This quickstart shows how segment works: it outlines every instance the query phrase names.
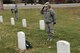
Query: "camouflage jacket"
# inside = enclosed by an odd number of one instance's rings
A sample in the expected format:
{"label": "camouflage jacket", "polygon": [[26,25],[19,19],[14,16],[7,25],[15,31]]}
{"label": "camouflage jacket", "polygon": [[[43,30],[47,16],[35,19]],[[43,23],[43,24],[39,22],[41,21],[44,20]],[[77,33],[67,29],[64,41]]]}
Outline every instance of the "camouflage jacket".
{"label": "camouflage jacket", "polygon": [[43,9],[43,13],[42,14],[44,18],[44,21],[47,22],[52,23],[50,22],[55,22],[56,23],[55,13],[53,9],[49,9],[47,10]]}

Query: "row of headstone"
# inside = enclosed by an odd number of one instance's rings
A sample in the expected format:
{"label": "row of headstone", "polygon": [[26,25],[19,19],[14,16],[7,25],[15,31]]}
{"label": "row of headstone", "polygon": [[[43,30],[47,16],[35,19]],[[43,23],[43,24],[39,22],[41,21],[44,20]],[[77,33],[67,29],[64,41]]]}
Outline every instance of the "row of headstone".
{"label": "row of headstone", "polygon": [[[66,41],[62,40],[61,40],[57,42],[57,53],[70,53],[70,43]],[[25,50],[26,49],[26,45],[24,44],[26,44],[25,37],[25,33],[20,31],[20,32],[17,33],[18,39],[18,48],[22,50]]]}
{"label": "row of headstone", "polygon": [[[26,19],[22,19],[22,25],[23,27],[27,27]],[[15,25],[15,21],[13,17],[11,19],[11,25]],[[0,17],[0,23],[4,22],[3,21],[3,17],[1,15]]]}
{"label": "row of headstone", "polygon": [[[44,20],[41,20],[39,21],[40,25],[40,30],[45,30],[45,24]],[[27,27],[27,24],[26,19],[22,19],[22,25],[23,27]],[[11,24],[14,25],[15,25],[15,23],[14,18],[11,18]]]}
{"label": "row of headstone", "polygon": [[[44,20],[40,20],[39,24],[40,22],[40,30],[45,30],[45,25]],[[27,24],[26,19],[22,19],[22,25],[23,27],[27,27]],[[11,19],[11,24],[14,25],[15,25],[15,22],[13,16]]]}
{"label": "row of headstone", "polygon": [[[40,20],[39,22],[40,26],[40,30],[45,30],[45,24],[44,20]],[[27,24],[26,19],[22,19],[22,25],[23,27],[27,27]],[[15,25],[15,21],[13,17],[11,19],[11,25]],[[3,17],[1,15],[0,17],[0,21],[2,24],[3,20]]]}
{"label": "row of headstone", "polygon": [[[27,27],[26,19],[22,19],[22,25],[23,27]],[[11,25],[15,25],[15,21],[13,17],[11,19]]]}

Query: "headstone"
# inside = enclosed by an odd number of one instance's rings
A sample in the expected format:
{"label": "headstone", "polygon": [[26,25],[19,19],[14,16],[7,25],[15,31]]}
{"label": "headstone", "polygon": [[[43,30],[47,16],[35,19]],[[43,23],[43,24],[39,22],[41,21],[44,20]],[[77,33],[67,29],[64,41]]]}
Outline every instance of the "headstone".
{"label": "headstone", "polygon": [[26,19],[22,19],[22,25],[23,27],[27,27]]}
{"label": "headstone", "polygon": [[25,38],[25,33],[23,32],[19,32],[17,33],[18,39],[18,48],[22,50],[25,50],[26,49],[26,45],[25,41],[26,43]]}
{"label": "headstone", "polygon": [[3,20],[3,17],[1,15],[0,17],[0,21],[2,24]]}
{"label": "headstone", "polygon": [[57,44],[57,53],[70,53],[70,43],[66,42],[68,41],[60,40],[62,41],[58,41]]}
{"label": "headstone", "polygon": [[44,20],[40,20],[40,30],[45,30],[45,25]]}
{"label": "headstone", "polygon": [[11,25],[15,25],[15,22],[13,16],[11,19]]}

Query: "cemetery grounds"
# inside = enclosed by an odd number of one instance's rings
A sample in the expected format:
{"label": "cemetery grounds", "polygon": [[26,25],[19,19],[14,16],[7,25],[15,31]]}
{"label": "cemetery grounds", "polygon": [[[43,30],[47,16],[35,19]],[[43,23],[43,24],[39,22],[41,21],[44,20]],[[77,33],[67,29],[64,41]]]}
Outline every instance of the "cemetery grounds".
{"label": "cemetery grounds", "polygon": [[[0,11],[0,15],[4,16],[3,17],[3,23],[0,23],[0,53],[57,53],[57,49],[56,42],[60,40],[64,40],[69,42],[71,46],[71,53],[80,53],[80,7],[74,7],[72,8],[54,8],[54,9],[56,13],[57,24],[54,26],[55,34],[55,36],[51,42],[47,41],[47,34],[44,30],[40,30],[39,27],[39,20],[43,19],[42,15],[40,13],[40,9],[23,9],[19,10],[19,19],[17,20],[15,19],[16,24],[13,26],[11,25],[10,20],[11,17],[15,17],[14,16],[11,12],[12,11],[8,10]],[[34,47],[32,49],[24,50],[26,51],[21,51],[18,49],[17,36],[17,32],[20,32],[18,31],[23,31],[26,35],[26,41],[27,39],[30,43],[31,41],[31,45]],[[25,28],[22,27],[22,23],[21,22],[24,17],[27,21],[27,27]],[[50,50],[48,47],[50,44],[52,47]]]}

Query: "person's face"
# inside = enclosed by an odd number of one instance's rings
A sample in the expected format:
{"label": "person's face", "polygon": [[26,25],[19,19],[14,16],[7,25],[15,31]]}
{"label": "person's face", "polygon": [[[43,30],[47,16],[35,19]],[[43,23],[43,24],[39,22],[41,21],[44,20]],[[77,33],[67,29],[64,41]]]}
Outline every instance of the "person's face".
{"label": "person's face", "polygon": [[47,5],[45,5],[45,8],[48,9],[50,7]]}

